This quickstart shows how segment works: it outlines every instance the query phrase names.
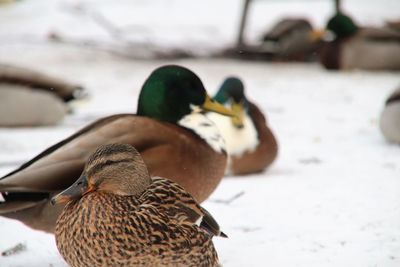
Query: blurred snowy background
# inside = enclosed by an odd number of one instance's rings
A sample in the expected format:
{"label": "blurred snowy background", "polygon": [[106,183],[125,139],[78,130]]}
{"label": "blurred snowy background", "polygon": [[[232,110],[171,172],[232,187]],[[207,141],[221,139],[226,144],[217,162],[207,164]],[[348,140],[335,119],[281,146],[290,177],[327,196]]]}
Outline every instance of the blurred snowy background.
{"label": "blurred snowy background", "polygon": [[[266,113],[270,127],[277,136],[280,147],[278,159],[265,173],[250,176],[225,178],[212,196],[203,204],[214,216],[230,239],[214,239],[222,262],[225,267],[260,266],[302,266],[400,267],[400,146],[386,143],[379,131],[378,120],[386,98],[400,83],[399,72],[371,72],[367,71],[329,72],[318,64],[255,62],[210,57],[216,52],[235,43],[243,1],[235,0],[201,1],[185,0],[85,1],[21,0],[11,4],[0,5],[0,62],[29,67],[82,84],[90,93],[90,99],[75,104],[73,113],[57,127],[0,129],[0,175],[4,174],[57,141],[71,134],[86,124],[100,117],[119,112],[134,112],[140,87],[151,71],[160,65],[172,63],[188,67],[200,76],[209,92],[213,93],[228,74],[243,77],[249,97]],[[28,248],[19,254],[0,258],[0,267],[35,266],[67,266],[55,248],[54,236],[31,230],[18,222],[0,218],[0,252],[21,242]],[[272,1],[255,1],[250,10],[245,39],[250,43],[256,43],[260,36],[283,16],[306,16],[316,27],[323,27],[333,12],[333,2],[326,0]],[[344,0],[342,5],[360,24],[379,25],[400,15],[400,0],[365,1],[359,0]],[[147,59],[164,52],[176,49],[207,57],[182,59]],[[220,203],[243,191],[242,196],[228,204]]]}

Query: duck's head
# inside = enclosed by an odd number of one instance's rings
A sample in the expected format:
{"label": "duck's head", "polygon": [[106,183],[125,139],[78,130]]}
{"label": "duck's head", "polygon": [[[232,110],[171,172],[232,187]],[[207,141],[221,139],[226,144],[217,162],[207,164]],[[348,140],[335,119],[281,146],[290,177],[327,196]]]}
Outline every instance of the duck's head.
{"label": "duck's head", "polygon": [[358,31],[358,27],[352,19],[348,16],[340,12],[338,12],[329,20],[327,24],[326,29],[334,33],[335,37],[338,38],[344,38],[349,37],[353,35]]}
{"label": "duck's head", "polygon": [[209,97],[201,81],[197,75],[188,69],[177,65],[169,65],[158,68],[153,71],[145,82],[139,95],[137,115],[144,116],[167,122],[176,123],[185,116],[193,112],[211,111],[230,116],[234,115],[232,111],[226,108]]}
{"label": "duck's head", "polygon": [[349,37],[353,35],[358,31],[358,27],[352,19],[348,16],[338,11],[333,17],[329,19],[325,29],[321,30],[320,29],[312,31],[310,36],[313,41],[317,41],[322,40],[330,41],[335,39],[339,39]]}
{"label": "duck's head", "polygon": [[92,192],[105,192],[124,196],[133,195],[137,195],[144,191],[151,181],[147,168],[142,158],[135,148],[126,144],[112,144],[99,147],[89,158],[82,174],[74,184],[56,196],[51,201],[52,204],[65,203],[74,200],[79,199],[83,196]]}
{"label": "duck's head", "polygon": [[214,98],[218,102],[224,105],[230,105],[232,111],[234,112],[235,116],[231,117],[231,120],[234,126],[238,128],[243,128],[243,122],[244,116],[248,109],[248,102],[245,96],[244,91],[244,86],[242,82],[239,78],[235,77],[227,77],[224,81]]}

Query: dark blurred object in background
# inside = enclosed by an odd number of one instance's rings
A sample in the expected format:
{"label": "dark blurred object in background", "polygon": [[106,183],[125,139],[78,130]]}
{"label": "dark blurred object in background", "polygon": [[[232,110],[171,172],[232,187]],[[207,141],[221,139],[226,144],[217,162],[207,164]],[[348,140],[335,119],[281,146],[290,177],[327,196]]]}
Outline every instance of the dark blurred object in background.
{"label": "dark blurred object in background", "polygon": [[390,142],[400,143],[400,87],[392,93],[388,98],[385,104],[385,106],[380,118],[380,128],[382,133],[386,139]]}
{"label": "dark blurred object in background", "polygon": [[386,26],[389,27],[394,30],[400,31],[400,20],[391,20],[393,21],[388,21],[386,22]]}
{"label": "dark blurred object in background", "polygon": [[393,24],[392,27],[387,26],[379,28],[375,27],[361,27],[355,23],[353,19],[341,12],[338,12],[328,21],[326,29],[333,34],[332,40],[326,42],[320,54],[320,62],[328,69],[344,69],[342,70],[355,69],[384,70],[400,70],[400,32],[392,28],[397,24]]}
{"label": "dark blurred object in background", "polygon": [[263,36],[262,43],[263,47],[270,50],[273,54],[272,59],[276,60],[297,61],[310,61],[315,59],[316,52],[321,43],[317,36],[314,35],[314,31],[312,26],[308,20],[301,18],[285,18],[280,21],[268,32]]}
{"label": "dark blurred object in background", "polygon": [[263,36],[260,44],[256,45],[248,45],[243,42],[235,48],[229,49],[225,52],[225,55],[248,59],[258,59],[272,61],[313,61],[317,59],[316,53],[322,44],[321,38],[313,28],[309,21],[303,18],[284,18],[276,24],[266,33]]}
{"label": "dark blurred object in background", "polygon": [[49,76],[39,72],[23,68],[7,65],[0,64],[0,127],[16,127],[53,125],[61,121],[67,113],[68,109],[66,102],[84,97],[86,94],[81,86],[67,82],[63,80]]}

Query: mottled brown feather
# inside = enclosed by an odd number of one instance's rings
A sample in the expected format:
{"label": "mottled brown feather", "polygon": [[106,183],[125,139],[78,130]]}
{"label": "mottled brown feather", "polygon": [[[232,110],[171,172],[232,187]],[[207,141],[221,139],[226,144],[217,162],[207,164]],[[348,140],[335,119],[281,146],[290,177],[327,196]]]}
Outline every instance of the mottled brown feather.
{"label": "mottled brown feather", "polygon": [[167,266],[204,267],[219,266],[218,257],[212,242],[212,235],[195,224],[193,220],[193,213],[203,217],[202,209],[191,196],[179,185],[166,179],[156,177],[145,191],[140,196],[120,196],[109,193],[94,192],[86,195],[77,201],[73,201],[66,205],[58,220],[55,233],[57,246],[64,258],[72,267],[123,266]]}

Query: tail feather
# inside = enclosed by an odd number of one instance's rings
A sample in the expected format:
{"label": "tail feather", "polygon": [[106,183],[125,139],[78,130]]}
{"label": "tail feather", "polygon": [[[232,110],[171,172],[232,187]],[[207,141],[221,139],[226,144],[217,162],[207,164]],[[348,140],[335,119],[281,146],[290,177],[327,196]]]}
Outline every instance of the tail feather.
{"label": "tail feather", "polygon": [[219,236],[224,238],[228,238],[228,237],[225,233],[221,231]]}
{"label": "tail feather", "polygon": [[42,193],[32,192],[0,192],[0,215],[25,209],[32,207],[41,202],[50,198],[49,193],[45,193],[41,192]]}
{"label": "tail feather", "polygon": [[38,203],[39,202],[27,201],[22,201],[18,202],[16,201],[14,202],[9,202],[11,203],[5,202],[1,204],[0,205],[0,216],[7,216],[7,214],[12,214],[23,210],[28,209],[37,205]]}
{"label": "tail feather", "polygon": [[21,201],[39,201],[50,198],[49,197],[49,193],[47,192],[3,192],[1,193],[4,199],[3,203],[4,202]]}

